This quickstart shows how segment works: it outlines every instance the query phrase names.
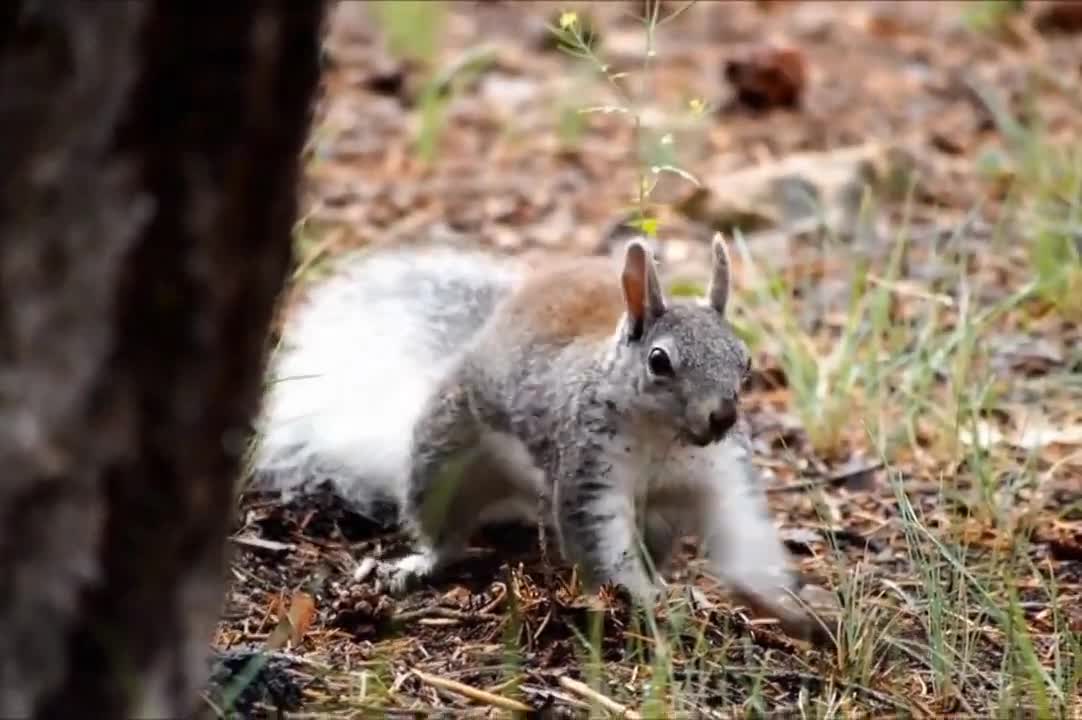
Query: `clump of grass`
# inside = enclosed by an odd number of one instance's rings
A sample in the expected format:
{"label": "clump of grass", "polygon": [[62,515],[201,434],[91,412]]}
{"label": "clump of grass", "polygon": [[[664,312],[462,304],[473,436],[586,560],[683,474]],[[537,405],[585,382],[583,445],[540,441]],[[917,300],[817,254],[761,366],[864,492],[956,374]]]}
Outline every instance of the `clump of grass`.
{"label": "clump of grass", "polygon": [[446,122],[447,107],[460,89],[493,64],[496,54],[488,47],[472,47],[437,72],[430,69],[439,55],[441,35],[446,22],[447,11],[446,4],[439,0],[398,0],[394,2],[374,2],[367,5],[383,32],[390,50],[398,57],[412,63],[428,75],[417,98],[417,110],[420,122],[415,147],[418,155],[423,163],[430,165],[437,160],[440,142]]}
{"label": "clump of grass", "polygon": [[741,233],[736,232],[736,241],[748,278],[735,319],[738,329],[753,348],[767,347],[779,360],[795,407],[811,446],[818,454],[833,455],[846,445],[846,431],[853,429],[849,420],[855,417],[861,404],[861,379],[867,376],[868,368],[859,351],[869,316],[874,293],[866,293],[866,271],[859,265],[855,271],[846,324],[840,336],[826,344],[801,325],[792,291],[779,274],[753,257]]}
{"label": "clump of grass", "polygon": [[446,120],[446,109],[461,87],[466,86],[495,62],[495,53],[488,47],[476,47],[467,51],[460,57],[430,79],[423,88],[418,104],[421,120],[416,146],[420,158],[426,164],[431,164],[438,159],[439,145]]}
{"label": "clump of grass", "polygon": [[440,38],[446,16],[446,5],[440,0],[396,0],[392,2],[377,2],[368,4],[368,9],[379,24],[385,36],[390,50],[397,56],[425,62],[431,61],[439,50]]}
{"label": "clump of grass", "polygon": [[1001,32],[1011,16],[1021,11],[1023,7],[1023,0],[979,0],[968,4],[964,11],[963,19],[968,27],[977,32],[996,34]]}
{"label": "clump of grass", "polygon": [[1008,209],[1016,212],[1016,219],[1027,247],[1040,298],[1070,320],[1082,320],[1082,144],[1075,140],[1065,143],[1050,142],[1041,126],[1039,117],[1029,118],[1027,123],[1016,119],[1001,100],[985,87],[974,88],[989,110],[1004,141],[1004,152],[998,156],[986,155],[981,169],[987,174],[1006,179],[1010,187]]}
{"label": "clump of grass", "polygon": [[[840,327],[828,334],[803,322],[799,303],[820,302],[820,292],[814,283],[797,288],[752,251],[739,232],[734,237],[748,275],[733,322],[752,347],[766,350],[779,360],[797,414],[812,449],[823,457],[835,457],[867,432],[873,447],[891,459],[898,450],[956,458],[965,450],[959,439],[994,401],[997,386],[979,349],[983,337],[1008,313],[1033,295],[1036,284],[1025,285],[998,302],[978,309],[971,299],[977,292],[961,251],[951,249],[964,243],[966,222],[959,223],[946,248],[932,247],[925,261],[949,269],[943,290],[921,290],[903,276],[911,244],[907,220],[903,221],[892,243],[891,255],[884,261],[874,262],[863,252],[836,242],[824,250],[838,265],[850,268],[847,305],[824,307],[821,315],[830,315]],[[976,386],[983,393],[969,393]]]}
{"label": "clump of grass", "polygon": [[1032,243],[1030,255],[1041,296],[1071,320],[1082,320],[1082,144],[1061,150],[1041,143],[1036,149],[1040,160],[1033,165],[1033,175],[1021,179],[1025,193],[1029,196],[1030,206],[1023,220]]}

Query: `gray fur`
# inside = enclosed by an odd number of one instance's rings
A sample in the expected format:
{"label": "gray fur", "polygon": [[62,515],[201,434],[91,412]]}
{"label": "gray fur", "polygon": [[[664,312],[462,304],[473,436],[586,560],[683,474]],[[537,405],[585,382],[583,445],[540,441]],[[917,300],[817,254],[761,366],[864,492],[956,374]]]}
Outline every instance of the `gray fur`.
{"label": "gray fur", "polygon": [[[622,271],[613,270],[611,282],[622,288],[627,310],[606,336],[583,338],[543,332],[505,308],[519,297],[523,270],[489,258],[450,251],[402,252],[364,262],[317,297],[299,324],[300,347],[282,360],[281,369],[297,374],[333,365],[336,381],[318,385],[323,403],[338,402],[324,415],[314,406],[307,426],[291,431],[278,420],[314,405],[300,385],[271,398],[257,470],[340,472],[335,484],[362,508],[374,498],[392,497],[419,544],[414,555],[377,565],[377,576],[397,591],[433,575],[459,556],[474,529],[492,519],[522,519],[536,524],[538,508],[546,507],[564,556],[579,565],[589,590],[607,581],[622,585],[641,603],[653,601],[659,588],[640,550],[663,574],[678,540],[687,534],[701,537],[719,575],[740,595],[780,616],[791,630],[805,631],[807,620],[781,597],[791,584],[785,552],[770,521],[737,409],[750,355],[725,318],[730,286],[728,254],[716,239],[709,295],[697,302],[665,299],[650,252],[638,240],[627,244]],[[372,395],[387,404],[400,386],[415,405],[393,407],[390,426],[381,423],[380,409],[356,407]],[[668,362],[651,370],[651,351],[663,352]],[[555,286],[550,292],[576,292],[576,288]],[[353,347],[367,338],[368,352]]]}
{"label": "gray fur", "polygon": [[[735,409],[749,364],[748,351],[725,320],[729,267],[724,248],[717,254],[709,302],[665,302],[650,257],[642,267],[643,245],[632,241],[622,277],[629,310],[608,343],[555,346],[528,328],[516,328],[498,311],[469,343],[461,361],[432,395],[413,435],[413,456],[404,513],[421,546],[418,555],[382,568],[383,576],[399,589],[434,572],[458,556],[471,531],[480,523],[487,506],[518,497],[547,500],[564,556],[579,564],[590,589],[608,581],[623,585],[641,602],[655,598],[657,589],[639,552],[640,538],[655,567],[664,572],[678,539],[689,532],[704,535],[718,559],[732,552],[733,537],[713,529],[737,513],[763,547],[748,554],[775,564],[784,562],[783,551],[774,533],[748,459],[748,443],[741,423],[718,430],[710,419],[720,406]],[[792,583],[784,567],[753,578],[755,569],[728,574],[724,562],[720,569],[739,592],[762,599]],[[482,440],[487,436],[522,444],[532,469],[506,464]],[[672,377],[656,377],[647,366],[650,351],[664,347],[674,367]],[[636,299],[628,294],[628,270],[641,274],[629,285],[647,294],[634,313]],[[714,460],[709,473],[694,469],[704,456]],[[789,611],[790,628],[804,628],[795,611]],[[730,497],[729,510],[713,508]],[[482,476],[474,471],[483,465],[489,472]],[[773,601],[762,601],[767,607],[782,607]]]}

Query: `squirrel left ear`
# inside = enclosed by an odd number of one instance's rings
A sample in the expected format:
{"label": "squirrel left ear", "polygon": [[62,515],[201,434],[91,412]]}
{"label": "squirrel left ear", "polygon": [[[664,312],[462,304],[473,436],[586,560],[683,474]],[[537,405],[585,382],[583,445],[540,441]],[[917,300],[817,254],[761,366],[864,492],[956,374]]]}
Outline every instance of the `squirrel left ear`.
{"label": "squirrel left ear", "polygon": [[731,276],[731,264],[727,244],[720,232],[716,232],[712,241],[712,275],[707,294],[709,305],[720,314],[724,316],[730,292]]}
{"label": "squirrel left ear", "polygon": [[655,265],[650,252],[642,242],[636,239],[629,242],[626,247],[624,266],[621,277],[628,317],[631,324],[629,335],[630,339],[637,340],[643,336],[651,322],[662,315],[666,308]]}

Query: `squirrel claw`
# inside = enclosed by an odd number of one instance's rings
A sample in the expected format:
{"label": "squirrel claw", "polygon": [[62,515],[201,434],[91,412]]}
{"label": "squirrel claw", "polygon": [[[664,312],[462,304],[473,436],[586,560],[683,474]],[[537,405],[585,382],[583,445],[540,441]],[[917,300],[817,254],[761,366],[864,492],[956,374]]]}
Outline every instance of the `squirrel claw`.
{"label": "squirrel claw", "polygon": [[435,563],[433,558],[428,554],[416,553],[394,560],[377,560],[368,556],[361,562],[354,572],[353,578],[355,582],[362,582],[372,577],[375,581],[378,590],[384,590],[391,595],[402,595],[431,573]]}

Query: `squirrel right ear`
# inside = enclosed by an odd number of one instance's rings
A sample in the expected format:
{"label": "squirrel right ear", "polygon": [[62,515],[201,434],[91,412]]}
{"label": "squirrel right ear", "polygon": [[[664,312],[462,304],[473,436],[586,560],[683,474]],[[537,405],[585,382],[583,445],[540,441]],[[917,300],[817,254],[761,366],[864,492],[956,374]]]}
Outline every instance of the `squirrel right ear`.
{"label": "squirrel right ear", "polygon": [[664,313],[666,308],[654,261],[645,245],[639,240],[632,240],[626,245],[624,266],[621,277],[627,312],[631,325],[629,336],[631,340],[637,340],[641,338],[652,321]]}
{"label": "squirrel right ear", "polygon": [[727,245],[721,233],[716,231],[712,241],[712,275],[707,295],[710,306],[724,317],[730,292],[731,278],[731,263]]}

